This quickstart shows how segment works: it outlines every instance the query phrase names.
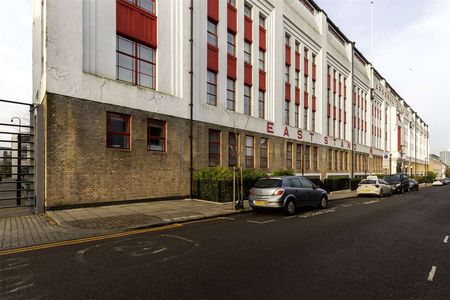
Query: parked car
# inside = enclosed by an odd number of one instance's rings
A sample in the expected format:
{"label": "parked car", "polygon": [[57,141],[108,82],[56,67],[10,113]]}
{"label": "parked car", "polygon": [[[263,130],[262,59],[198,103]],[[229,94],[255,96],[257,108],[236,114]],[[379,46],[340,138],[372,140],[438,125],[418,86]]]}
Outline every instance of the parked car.
{"label": "parked car", "polygon": [[444,184],[445,183],[441,180],[436,180],[431,184],[434,186],[443,186]]}
{"label": "parked car", "polygon": [[409,191],[419,191],[419,185],[417,181],[413,179],[409,179]]}
{"label": "parked car", "polygon": [[445,185],[446,184],[450,184],[450,178],[444,178]]}
{"label": "parked car", "polygon": [[383,178],[393,189],[394,194],[395,192],[403,194],[409,191],[409,179],[407,175],[405,174],[394,174],[386,176]]}
{"label": "parked car", "polygon": [[369,176],[368,179],[362,179],[358,185],[357,192],[357,196],[364,195],[376,195],[380,197],[382,197],[386,195],[392,195],[393,191],[392,187],[385,181],[382,179],[378,179],[377,177],[373,177]]}
{"label": "parked car", "polygon": [[249,205],[256,211],[263,208],[279,209],[283,209],[286,214],[291,215],[295,213],[296,208],[303,206],[315,206],[319,208],[326,208],[328,203],[328,199],[326,191],[316,186],[316,185],[306,178],[301,176],[284,176],[280,177],[272,177],[259,179],[250,190],[249,197]]}

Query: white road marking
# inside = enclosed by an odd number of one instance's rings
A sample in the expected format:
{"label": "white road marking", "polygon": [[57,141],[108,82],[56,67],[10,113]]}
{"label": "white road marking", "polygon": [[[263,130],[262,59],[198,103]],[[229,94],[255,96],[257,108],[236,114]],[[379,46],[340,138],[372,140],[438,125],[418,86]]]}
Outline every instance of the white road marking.
{"label": "white road marking", "polygon": [[261,221],[245,220],[250,223],[260,224],[264,224],[276,221],[273,219],[269,220],[263,221]]}
{"label": "white road marking", "polygon": [[297,216],[294,215],[285,217],[283,218],[285,219],[295,218]]}
{"label": "white road marking", "polygon": [[194,244],[194,246],[199,246],[199,244],[195,241],[181,236],[169,234],[161,234],[161,236],[174,238],[177,239],[181,240]]}
{"label": "white road marking", "polygon": [[353,205],[354,204],[343,204],[345,205],[341,205],[341,207],[349,207]]}
{"label": "white road marking", "polygon": [[316,216],[324,214],[329,213],[335,212],[335,209],[325,209],[327,210],[322,210],[314,212],[309,212],[298,216],[298,217],[303,218],[307,218]]}
{"label": "white road marking", "polygon": [[374,200],[370,201],[363,202],[360,204],[366,205],[375,203],[379,203],[381,201],[379,200]]}
{"label": "white road marking", "polygon": [[429,281],[433,281],[434,276],[436,271],[436,266],[432,266],[432,268],[427,279]]}
{"label": "white road marking", "polygon": [[443,243],[444,241],[444,243],[448,243],[449,236],[447,235],[444,239]]}
{"label": "white road marking", "polygon": [[227,220],[236,220],[234,218],[230,217],[218,217],[218,219]]}

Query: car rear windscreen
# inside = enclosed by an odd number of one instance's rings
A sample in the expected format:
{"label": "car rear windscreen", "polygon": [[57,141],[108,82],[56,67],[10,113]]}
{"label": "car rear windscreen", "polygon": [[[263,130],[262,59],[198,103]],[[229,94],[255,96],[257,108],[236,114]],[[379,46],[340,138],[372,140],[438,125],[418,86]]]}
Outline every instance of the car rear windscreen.
{"label": "car rear windscreen", "polygon": [[282,183],[282,180],[280,179],[260,179],[255,183],[254,187],[259,188],[272,188],[281,187]]}
{"label": "car rear windscreen", "polygon": [[363,180],[359,183],[362,184],[376,184],[376,181],[374,180]]}

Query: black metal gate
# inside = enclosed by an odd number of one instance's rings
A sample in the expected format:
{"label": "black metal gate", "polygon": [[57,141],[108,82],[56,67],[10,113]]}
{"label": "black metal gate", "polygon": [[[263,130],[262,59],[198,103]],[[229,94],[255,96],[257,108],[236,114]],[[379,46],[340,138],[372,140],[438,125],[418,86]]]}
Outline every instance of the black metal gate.
{"label": "black metal gate", "polygon": [[4,214],[5,209],[18,208],[30,208],[29,213],[35,205],[35,161],[34,150],[35,141],[34,118],[34,106],[30,104],[0,99],[0,215]]}

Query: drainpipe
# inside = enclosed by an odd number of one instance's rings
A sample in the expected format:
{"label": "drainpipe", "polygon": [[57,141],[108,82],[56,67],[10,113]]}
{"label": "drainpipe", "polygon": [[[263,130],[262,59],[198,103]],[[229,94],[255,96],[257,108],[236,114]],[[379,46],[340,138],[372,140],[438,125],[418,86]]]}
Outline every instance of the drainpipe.
{"label": "drainpipe", "polygon": [[194,198],[193,197],[193,13],[194,9],[193,4],[193,0],[190,0],[190,40],[189,38],[190,45],[190,72],[189,70],[190,78],[190,105],[189,103],[190,109],[190,131],[189,135],[190,151],[190,164],[189,169],[190,199]]}
{"label": "drainpipe", "polygon": [[352,139],[351,152],[352,161],[351,166],[351,179],[355,178],[354,177],[354,126],[354,105],[355,101],[354,97],[355,91],[355,87],[354,64],[354,60],[355,42],[352,42],[352,48],[351,46],[352,52],[352,57],[351,55],[352,61],[352,87],[351,92],[352,90],[351,100],[352,98],[351,107],[351,135]]}

